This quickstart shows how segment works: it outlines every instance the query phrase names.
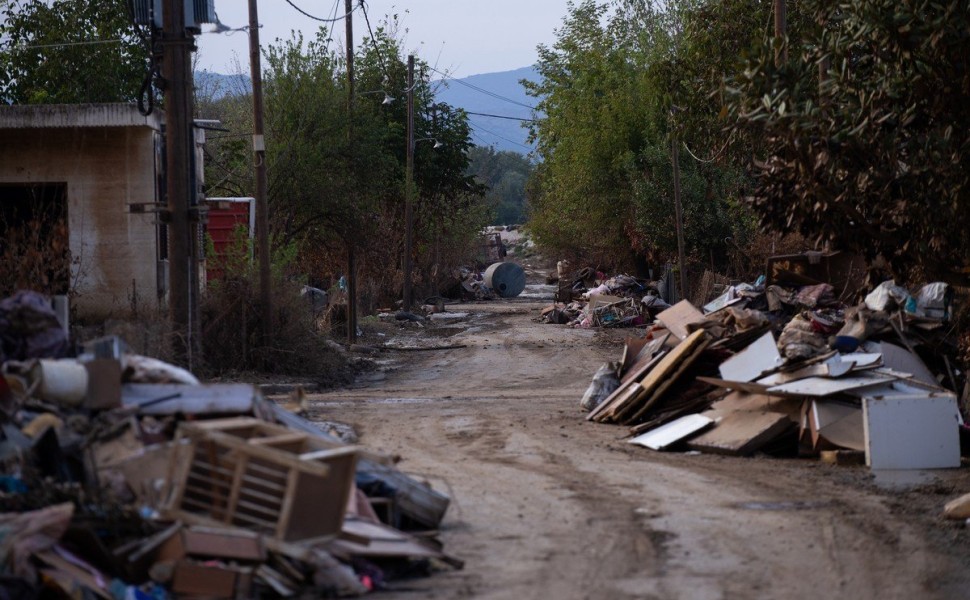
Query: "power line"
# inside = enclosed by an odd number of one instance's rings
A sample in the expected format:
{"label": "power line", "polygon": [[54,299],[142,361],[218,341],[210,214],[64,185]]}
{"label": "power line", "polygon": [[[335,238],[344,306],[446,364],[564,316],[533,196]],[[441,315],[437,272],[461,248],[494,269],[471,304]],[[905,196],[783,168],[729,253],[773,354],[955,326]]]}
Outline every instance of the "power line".
{"label": "power line", "polygon": [[525,122],[535,122],[535,119],[508,116],[474,112],[465,110],[465,113],[469,115],[474,115],[495,118],[503,119],[520,121]]}
{"label": "power line", "polygon": [[531,110],[535,110],[535,107],[529,105],[487,90],[451,76],[433,67],[428,66],[430,69],[445,78],[479,92],[501,100],[527,108]]}
{"label": "power line", "polygon": [[291,0],[285,0],[288,4],[300,13],[309,18],[316,21],[326,23],[331,23],[340,21],[350,16],[356,9],[352,10],[351,12],[332,19],[317,17],[305,11],[298,6]]}
{"label": "power line", "polygon": [[76,42],[63,42],[46,44],[30,45],[15,45],[10,48],[12,49],[35,49],[59,47],[63,47],[87,45],[106,44],[125,42],[126,40],[119,38],[114,39],[80,41]]}
{"label": "power line", "polygon": [[[492,131],[485,128],[479,126],[475,126],[475,128],[507,142],[514,144],[527,149],[531,151],[535,149],[535,148],[526,145],[504,137]],[[481,137],[473,132],[473,135],[482,139]]]}
{"label": "power line", "polygon": [[359,5],[362,10],[370,37],[370,39],[376,53],[381,70],[383,72],[386,83],[386,85],[390,85],[391,81],[390,77],[386,68],[380,47],[378,45],[371,26],[366,6],[364,0],[360,0]]}

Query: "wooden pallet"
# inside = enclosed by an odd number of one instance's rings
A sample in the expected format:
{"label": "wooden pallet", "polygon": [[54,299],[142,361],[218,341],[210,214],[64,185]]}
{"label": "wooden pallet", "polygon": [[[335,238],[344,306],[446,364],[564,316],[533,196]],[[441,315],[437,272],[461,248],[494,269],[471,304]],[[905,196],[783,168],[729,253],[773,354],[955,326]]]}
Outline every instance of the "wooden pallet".
{"label": "wooden pallet", "polygon": [[[336,447],[305,433],[251,418],[236,418],[181,424],[175,442],[190,446],[186,454],[174,453],[169,469],[169,479],[173,484],[166,511],[170,516],[187,522],[247,528],[283,542],[325,539],[339,534],[350,495],[353,490],[358,449],[354,447]],[[175,456],[191,456],[185,464],[179,464]]]}

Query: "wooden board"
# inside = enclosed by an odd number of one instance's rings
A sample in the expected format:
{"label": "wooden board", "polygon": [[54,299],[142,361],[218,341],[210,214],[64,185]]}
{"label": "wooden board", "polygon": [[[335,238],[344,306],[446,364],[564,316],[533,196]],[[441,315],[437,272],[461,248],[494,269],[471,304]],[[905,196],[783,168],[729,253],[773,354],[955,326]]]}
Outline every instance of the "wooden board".
{"label": "wooden board", "polygon": [[612,417],[612,410],[616,407],[621,406],[633,399],[642,392],[642,386],[636,382],[632,382],[624,388],[622,393],[617,395],[611,400],[609,406],[605,401],[587,416],[587,420],[593,420],[601,422],[606,422]]}
{"label": "wooden board", "polygon": [[757,394],[765,393],[769,387],[761,384],[749,382],[740,382],[728,381],[721,379],[710,377],[698,377],[697,380],[717,387]]}
{"label": "wooden board", "polygon": [[[709,340],[705,338],[700,343],[693,351],[676,365],[675,370],[660,381],[651,392],[646,390],[631,403],[631,408],[635,408],[638,403],[642,405],[634,413],[623,422],[629,424],[635,422],[643,418],[662,399],[664,395],[681,377],[685,372],[703,353],[709,344]],[[625,414],[630,414],[630,410]]]}
{"label": "wooden board", "polygon": [[662,324],[675,336],[679,339],[684,340],[691,334],[688,329],[689,325],[701,322],[705,320],[703,313],[692,305],[688,300],[683,300],[658,314],[656,320]]}
{"label": "wooden board", "polygon": [[608,410],[600,415],[611,419],[618,414],[627,410],[631,402],[636,402],[639,397],[646,397],[654,391],[665,379],[676,371],[682,361],[693,353],[698,345],[705,341],[706,332],[696,331],[675,348],[661,358],[654,368],[650,369],[646,376],[641,380],[640,385],[644,390],[636,396],[628,398],[624,397],[624,402],[614,402]]}
{"label": "wooden board", "polygon": [[749,412],[737,412],[726,417],[711,430],[689,441],[688,446],[693,449],[705,452],[734,455],[748,455],[775,439],[791,427],[791,421],[786,415],[770,412],[761,413]]}
{"label": "wooden board", "polygon": [[716,418],[723,418],[735,412],[772,412],[789,416],[793,423],[798,423],[803,400],[797,399],[776,397],[762,394],[755,394],[739,391],[733,391],[722,399],[714,403],[704,414]]}
{"label": "wooden board", "polygon": [[652,341],[643,348],[630,368],[625,372],[621,378],[621,383],[625,383],[629,381],[638,381],[653,367],[658,356],[667,351],[662,349],[663,345],[670,334],[665,335]]}

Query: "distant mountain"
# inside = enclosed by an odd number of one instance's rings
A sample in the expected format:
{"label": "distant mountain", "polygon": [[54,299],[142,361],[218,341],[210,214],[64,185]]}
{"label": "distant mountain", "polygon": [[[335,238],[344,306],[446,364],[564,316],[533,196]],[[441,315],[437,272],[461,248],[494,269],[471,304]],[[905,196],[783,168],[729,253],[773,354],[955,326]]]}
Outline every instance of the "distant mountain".
{"label": "distant mountain", "polygon": [[198,97],[209,98],[213,100],[218,100],[228,95],[243,95],[251,92],[251,78],[246,74],[228,75],[204,70],[194,72],[194,81]]}
{"label": "distant mountain", "polygon": [[[536,98],[527,96],[521,80],[539,81],[540,77],[534,67],[524,67],[517,70],[475,75],[460,79],[440,81],[436,96],[437,100],[470,112],[526,119],[533,118],[531,107],[535,105]],[[497,150],[506,150],[526,154],[534,148],[527,143],[527,131],[521,121],[469,114],[469,120],[473,128],[473,141],[476,145],[493,146]]]}
{"label": "distant mountain", "polygon": [[[515,70],[475,75],[459,79],[444,79],[437,82],[436,99],[474,114],[468,114],[473,130],[473,143],[482,146],[491,146],[499,151],[504,150],[526,154],[534,148],[527,143],[527,130],[522,126],[524,122],[498,117],[533,118],[531,107],[535,105],[535,98],[526,95],[520,80],[538,81],[540,77],[534,67],[526,67]],[[244,74],[230,75],[198,70],[195,74],[195,84],[199,97],[217,100],[225,96],[249,93],[252,85],[249,76]],[[495,115],[500,117],[481,116],[484,114]]]}

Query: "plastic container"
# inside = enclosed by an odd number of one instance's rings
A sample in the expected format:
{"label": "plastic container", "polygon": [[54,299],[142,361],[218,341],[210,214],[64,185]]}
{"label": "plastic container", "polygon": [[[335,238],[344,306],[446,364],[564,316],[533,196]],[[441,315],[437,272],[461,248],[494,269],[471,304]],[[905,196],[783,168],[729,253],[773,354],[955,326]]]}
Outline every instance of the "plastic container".
{"label": "plastic container", "polygon": [[88,373],[86,368],[79,362],[75,360],[49,360],[43,359],[38,361],[31,371],[31,381],[37,383],[36,395],[43,400],[73,406],[79,405],[84,399],[87,391],[88,381]]}

